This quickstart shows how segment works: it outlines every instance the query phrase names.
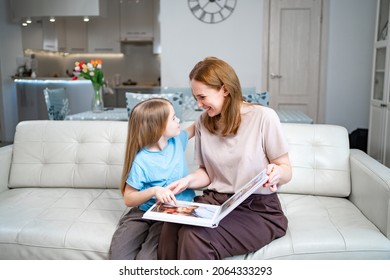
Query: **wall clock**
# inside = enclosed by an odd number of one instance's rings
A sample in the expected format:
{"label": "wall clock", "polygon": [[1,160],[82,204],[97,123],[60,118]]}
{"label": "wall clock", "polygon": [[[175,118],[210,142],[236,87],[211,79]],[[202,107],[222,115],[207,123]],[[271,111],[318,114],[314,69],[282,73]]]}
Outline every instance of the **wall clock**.
{"label": "wall clock", "polygon": [[233,12],[235,8],[237,0],[188,0],[188,4],[189,8],[194,16],[199,20],[205,23],[213,24],[221,22],[228,18]]}

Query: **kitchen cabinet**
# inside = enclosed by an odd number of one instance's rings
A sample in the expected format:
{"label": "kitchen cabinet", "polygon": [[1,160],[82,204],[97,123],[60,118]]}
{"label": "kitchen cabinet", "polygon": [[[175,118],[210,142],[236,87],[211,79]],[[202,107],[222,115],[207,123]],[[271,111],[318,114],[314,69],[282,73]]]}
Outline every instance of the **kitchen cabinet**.
{"label": "kitchen cabinet", "polygon": [[42,22],[40,21],[34,21],[26,26],[22,27],[22,41],[23,49],[28,49],[39,50],[43,48],[43,37]]}
{"label": "kitchen cabinet", "polygon": [[87,26],[81,17],[64,17],[62,18],[57,18],[54,23],[49,22],[49,18],[43,18],[32,23],[22,28],[22,40],[23,48],[27,49],[56,51],[78,53],[83,53],[87,52]]}
{"label": "kitchen cabinet", "polygon": [[84,53],[88,52],[87,35],[87,23],[83,21],[82,17],[66,17],[65,20],[65,33],[66,51],[73,53]]}
{"label": "kitchen cabinet", "polygon": [[103,17],[92,17],[88,23],[88,51],[94,53],[94,52],[101,53],[120,53],[120,48],[119,15],[120,5],[118,0],[115,1],[109,1],[107,8],[107,16]]}
{"label": "kitchen cabinet", "polygon": [[[22,28],[23,44],[24,49],[48,49],[46,50],[74,53],[121,53],[121,42],[153,42],[153,54],[161,53],[160,40],[159,5],[159,0],[115,0],[108,2],[106,16],[90,17],[90,22],[84,22],[82,17],[61,17],[57,18],[55,23],[49,23],[42,26],[42,20],[48,20],[48,17]],[[49,47],[43,48],[44,44],[49,44]]]}
{"label": "kitchen cabinet", "polygon": [[152,41],[154,34],[154,8],[155,0],[121,0],[120,3],[120,33],[121,41]]}
{"label": "kitchen cabinet", "polygon": [[380,162],[389,167],[390,167],[390,42],[388,34],[388,25],[390,10],[390,0],[378,0],[377,16],[377,20],[374,44],[374,54],[372,80],[372,85],[370,105],[370,116],[368,142],[368,154]]}
{"label": "kitchen cabinet", "polygon": [[57,40],[58,50],[60,52],[67,52],[66,45],[66,36],[65,23],[65,19],[63,18],[59,19],[57,19],[55,23],[56,25]]}
{"label": "kitchen cabinet", "polygon": [[57,19],[55,23],[46,23],[44,28],[41,22],[28,25],[22,29],[22,38],[23,48],[27,49],[55,51],[74,53],[120,53],[119,26],[119,21],[118,17],[119,11],[119,4],[117,4],[118,10],[116,16],[111,18],[92,18],[89,23],[84,22],[82,17],[68,18]]}
{"label": "kitchen cabinet", "polygon": [[161,46],[160,19],[160,0],[154,0],[154,19],[153,38],[153,53],[156,54],[161,54]]}

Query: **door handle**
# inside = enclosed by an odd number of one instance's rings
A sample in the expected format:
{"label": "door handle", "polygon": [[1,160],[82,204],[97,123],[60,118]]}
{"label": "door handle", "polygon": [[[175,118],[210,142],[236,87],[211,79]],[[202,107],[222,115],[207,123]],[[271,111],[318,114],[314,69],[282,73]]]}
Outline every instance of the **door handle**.
{"label": "door handle", "polygon": [[273,79],[277,78],[281,78],[283,77],[279,74],[270,73],[270,78]]}

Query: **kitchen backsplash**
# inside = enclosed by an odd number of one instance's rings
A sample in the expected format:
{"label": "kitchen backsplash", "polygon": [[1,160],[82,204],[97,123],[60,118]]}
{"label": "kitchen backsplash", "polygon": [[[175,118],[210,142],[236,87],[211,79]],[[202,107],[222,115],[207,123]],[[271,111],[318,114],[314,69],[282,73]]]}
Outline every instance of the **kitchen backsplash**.
{"label": "kitchen backsplash", "polygon": [[72,70],[76,61],[89,61],[92,59],[103,59],[103,69],[106,80],[113,86],[118,82],[118,76],[120,84],[130,80],[138,85],[158,85],[160,76],[160,56],[157,54],[153,54],[153,44],[146,42],[138,43],[121,44],[121,53],[115,54],[68,54],[48,52],[30,50],[26,50],[25,55],[28,58],[33,52],[36,56],[37,62],[37,69],[36,73],[37,77],[67,77],[72,74]]}

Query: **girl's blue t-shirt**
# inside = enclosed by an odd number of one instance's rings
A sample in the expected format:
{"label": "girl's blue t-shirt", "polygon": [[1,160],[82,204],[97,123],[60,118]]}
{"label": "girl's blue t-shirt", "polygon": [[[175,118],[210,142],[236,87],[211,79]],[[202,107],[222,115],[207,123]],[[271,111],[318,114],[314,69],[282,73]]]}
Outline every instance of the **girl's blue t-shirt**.
{"label": "girl's blue t-shirt", "polygon": [[[132,187],[141,191],[156,186],[166,187],[171,183],[189,174],[185,155],[185,151],[188,141],[188,132],[183,130],[178,136],[169,139],[167,144],[162,151],[150,151],[144,148],[138,152],[133,163],[127,178],[126,183]],[[179,200],[192,201],[195,195],[194,191],[190,189],[187,189],[175,197]],[[153,198],[140,205],[139,209],[146,211],[156,202],[155,196]]]}

